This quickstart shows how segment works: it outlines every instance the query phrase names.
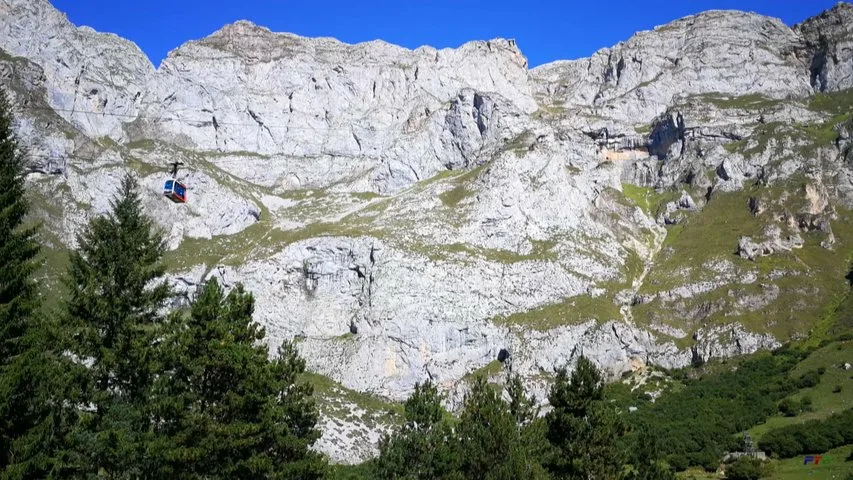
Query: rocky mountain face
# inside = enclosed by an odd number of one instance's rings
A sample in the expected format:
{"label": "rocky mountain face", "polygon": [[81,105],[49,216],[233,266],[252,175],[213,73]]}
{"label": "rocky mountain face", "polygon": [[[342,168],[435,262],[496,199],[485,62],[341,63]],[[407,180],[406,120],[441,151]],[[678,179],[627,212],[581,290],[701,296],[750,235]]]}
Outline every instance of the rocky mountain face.
{"label": "rocky mountain face", "polygon": [[[472,41],[456,49],[405,49],[379,41],[350,45],[328,38],[303,38],[240,21],[174,49],[157,69],[132,42],[72,24],[45,0],[0,0],[0,78],[18,110],[18,130],[30,151],[32,195],[50,247],[43,278],[48,296],[60,295],[55,279],[77,230],[92,216],[106,211],[120,175],[130,168],[145,185],[146,207],[168,235],[170,277],[186,303],[200,283],[214,276],[229,286],[241,281],[257,298],[256,319],[266,327],[271,354],[284,338],[296,338],[309,364],[324,417],[320,448],[342,463],[372,456],[378,435],[395,419],[384,402],[404,399],[416,382],[433,379],[448,393],[448,406],[457,406],[472,372],[521,374],[541,399],[554,367],[586,354],[613,376],[650,366],[667,368],[769,348],[823,327],[846,292],[853,231],[853,5],[844,3],[790,28],[776,19],[735,11],[710,11],[646,31],[586,59],[556,62],[531,69],[513,40]],[[160,193],[171,161],[184,162],[179,176],[189,188],[187,204],[173,204]]]}

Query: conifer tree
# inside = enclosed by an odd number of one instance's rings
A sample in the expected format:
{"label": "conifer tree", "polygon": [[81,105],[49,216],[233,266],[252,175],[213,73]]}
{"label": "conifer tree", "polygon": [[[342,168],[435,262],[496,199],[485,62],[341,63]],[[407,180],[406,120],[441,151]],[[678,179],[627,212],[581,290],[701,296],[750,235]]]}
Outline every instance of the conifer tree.
{"label": "conifer tree", "polygon": [[535,457],[530,454],[530,445],[524,443],[517,422],[517,418],[508,404],[501,398],[500,390],[488,384],[484,377],[478,375],[466,396],[457,431],[461,461],[460,471],[465,478],[512,479],[524,478],[529,479],[544,478],[545,474]]}
{"label": "conifer tree", "polygon": [[32,276],[37,268],[36,257],[40,251],[35,237],[38,229],[34,226],[25,227],[24,222],[29,210],[29,204],[25,196],[26,156],[12,129],[12,114],[5,92],[0,89],[0,365],[7,365],[26,348],[24,340],[32,314],[37,305],[36,288]]}
{"label": "conifer tree", "polygon": [[315,425],[319,415],[311,398],[312,388],[298,380],[306,366],[291,342],[283,342],[274,361],[269,360],[266,347],[259,343],[265,338],[265,330],[252,320],[254,297],[238,284],[227,296],[216,280],[211,279],[193,303],[187,321],[174,321],[174,329],[165,345],[168,373],[157,381],[153,400],[158,421],[157,440],[151,450],[159,460],[160,476],[172,478],[243,479],[316,479],[325,476],[326,466],[324,458],[308,448],[320,437]]}
{"label": "conifer tree", "polygon": [[576,368],[569,377],[565,368],[558,369],[556,378],[549,393],[549,402],[552,409],[546,416],[547,429],[546,437],[553,448],[544,463],[553,478],[564,479],[619,478],[626,463],[625,453],[618,445],[618,440],[628,433],[628,425],[603,401],[603,382],[600,372],[590,360],[581,355],[577,362]]}
{"label": "conifer tree", "polygon": [[416,383],[413,392],[404,404],[404,424],[391,435],[384,435],[379,444],[380,454],[374,465],[374,478],[395,479],[445,479],[458,476],[459,456],[451,427],[444,417],[447,413],[441,404],[441,397],[436,387],[430,380],[423,383]]}
{"label": "conifer tree", "polygon": [[674,472],[661,461],[662,456],[660,448],[660,439],[649,429],[648,425],[641,425],[635,429],[635,439],[628,455],[632,467],[626,476],[626,480],[675,480],[676,476]]}
{"label": "conifer tree", "polygon": [[161,261],[165,246],[162,234],[144,214],[136,181],[129,172],[122,179],[117,194],[111,202],[111,211],[105,215],[93,218],[78,238],[78,248],[70,254],[70,265],[65,280],[70,298],[65,302],[63,320],[66,330],[67,348],[78,361],[73,381],[81,387],[80,396],[70,400],[84,410],[80,424],[74,433],[73,450],[78,453],[77,464],[82,474],[97,474],[115,478],[143,478],[150,470],[144,446],[150,439],[151,420],[147,409],[151,386],[159,370],[156,343],[163,335],[163,320],[160,313],[172,293],[162,278],[165,269]]}
{"label": "conifer tree", "polygon": [[517,426],[522,427],[528,425],[537,417],[539,409],[536,406],[536,400],[534,396],[528,396],[525,390],[520,376],[516,374],[507,376],[505,389],[509,397],[509,408],[516,420]]}
{"label": "conifer tree", "polygon": [[531,459],[541,466],[543,460],[546,456],[550,446],[545,438],[545,419],[539,416],[540,408],[536,405],[537,401],[535,396],[528,395],[518,374],[509,374],[506,381],[505,390],[509,398],[509,409],[515,418],[520,434],[520,441],[526,448]]}
{"label": "conifer tree", "polygon": [[0,479],[46,478],[56,473],[60,446],[67,424],[63,412],[67,412],[62,403],[61,374],[57,368],[61,359],[48,329],[49,322],[37,312],[39,305],[33,274],[38,269],[40,247],[36,239],[39,225],[24,226],[29,209],[25,188],[26,154],[12,130],[12,114],[6,92],[0,89]]}
{"label": "conifer tree", "polygon": [[24,195],[25,156],[12,129],[12,116],[5,92],[0,89],[0,468],[6,470],[13,461],[12,442],[26,430],[26,422],[16,413],[26,399],[19,390],[21,383],[18,360],[25,348],[25,337],[28,323],[35,305],[35,286],[31,278],[36,266],[35,259],[39,249],[34,237],[36,233],[33,228],[22,228],[28,209],[28,203]]}

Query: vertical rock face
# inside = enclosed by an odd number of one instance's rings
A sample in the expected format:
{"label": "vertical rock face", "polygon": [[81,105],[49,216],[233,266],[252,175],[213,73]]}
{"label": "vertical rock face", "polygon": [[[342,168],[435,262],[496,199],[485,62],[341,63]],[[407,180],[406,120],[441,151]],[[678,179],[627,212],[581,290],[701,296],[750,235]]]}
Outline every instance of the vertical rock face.
{"label": "vertical rock face", "polygon": [[794,27],[794,31],[802,37],[804,42],[803,55],[801,55],[808,64],[810,83],[816,91],[833,91],[853,87],[853,4],[839,2],[835,7]]}
{"label": "vertical rock face", "polygon": [[[132,138],[161,138],[188,148],[221,152],[250,151],[257,153],[340,162],[351,158],[353,165],[338,175],[351,174],[355,164],[374,169],[372,179],[380,192],[438,173],[446,154],[412,165],[412,150],[422,155],[435,147],[435,133],[424,137],[413,124],[424,122],[466,88],[505,98],[521,112],[532,113],[536,108],[527,79],[526,61],[512,40],[474,41],[454,50],[425,47],[412,51],[378,41],[351,46],[329,38],[310,39],[275,33],[244,20],[228,26],[199,41],[189,43],[171,52],[155,75],[144,98],[141,118],[126,128]],[[319,178],[313,171],[288,171],[309,186],[328,184],[341,178]],[[392,176],[409,174],[409,179],[386,178],[389,169]],[[480,135],[490,119],[480,117]],[[174,121],[148,120],[167,117]]]}
{"label": "vertical rock face", "polygon": [[761,93],[774,98],[808,94],[810,84],[802,73],[804,67],[794,50],[800,41],[796,34],[779,20],[758,15],[731,11],[711,11],[687,17],[649,31],[641,32],[611,48],[602,49],[589,58],[570,62],[560,61],[540,66],[532,70],[537,86],[537,94],[566,107],[580,107],[589,112],[631,123],[644,123],[661,113],[678,97],[714,92],[733,95]]}
{"label": "vertical rock face", "polygon": [[[351,45],[329,38],[304,38],[240,21],[174,49],[156,70],[132,42],[72,24],[45,0],[0,0],[0,80],[19,108],[17,127],[32,155],[31,194],[56,249],[74,247],[74,234],[87,219],[106,211],[120,173],[131,169],[143,180],[146,209],[166,232],[171,250],[165,259],[181,306],[213,275],[229,287],[241,281],[257,298],[256,320],[266,327],[271,353],[285,339],[297,339],[311,370],[337,382],[319,381],[326,435],[318,446],[340,461],[353,462],[376,453],[372,448],[385,420],[365,394],[403,400],[416,382],[431,378],[447,391],[451,408],[462,399],[471,373],[513,369],[542,397],[552,369],[587,354],[613,377],[647,364],[673,368],[698,360],[749,353],[806,334],[823,316],[824,306],[847,289],[844,253],[853,246],[853,163],[851,159],[851,5],[843,3],[790,29],[776,19],[736,11],[709,11],[646,31],[586,59],[556,62],[531,70],[513,40],[471,41],[456,49],[406,49],[378,41]],[[184,161],[179,177],[189,186],[189,202],[177,205],[161,196],[168,161]]]}
{"label": "vertical rock face", "polygon": [[[8,54],[23,57],[39,65],[43,70],[48,91],[45,101],[58,115],[72,123],[87,135],[94,138],[107,137],[122,141],[122,124],[138,115],[140,97],[145,90],[147,81],[154,74],[154,67],[142,51],[133,43],[115,35],[100,33],[86,27],[76,28],[46,0],[2,0],[0,4],[0,45]],[[99,116],[79,112],[98,112]]]}

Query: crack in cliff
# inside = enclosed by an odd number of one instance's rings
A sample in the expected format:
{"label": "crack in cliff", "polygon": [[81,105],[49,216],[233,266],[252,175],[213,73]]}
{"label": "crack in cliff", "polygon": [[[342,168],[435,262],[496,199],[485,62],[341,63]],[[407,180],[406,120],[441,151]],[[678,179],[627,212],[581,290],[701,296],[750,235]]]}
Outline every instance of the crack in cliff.
{"label": "crack in cliff", "polygon": [[360,153],[363,150],[362,147],[361,141],[360,140],[353,129],[351,127],[351,134],[357,145]]}
{"label": "crack in cliff", "polygon": [[254,111],[247,107],[247,111],[251,117],[261,128],[265,129],[268,134],[273,142],[273,143],[277,145],[277,143],[271,131]]}
{"label": "crack in cliff", "polygon": [[626,352],[630,351],[630,344],[622,339],[617,330],[615,324],[611,324],[611,329],[615,338],[619,341],[623,348]]}
{"label": "crack in cliff", "polygon": [[74,82],[75,86],[74,96],[71,110],[71,114],[72,118],[76,111],[76,106],[77,100],[79,93],[80,82],[82,77],[88,65],[84,65],[78,74],[75,78]]}
{"label": "crack in cliff", "polygon": [[219,149],[219,139],[218,135],[219,131],[219,125],[215,116],[216,115],[212,115],[212,124],[214,128],[215,138],[215,144]]}
{"label": "crack in cliff", "polygon": [[418,349],[418,346],[411,342],[400,337],[399,337],[392,335],[388,335],[387,338],[392,341],[399,343],[413,349]]}

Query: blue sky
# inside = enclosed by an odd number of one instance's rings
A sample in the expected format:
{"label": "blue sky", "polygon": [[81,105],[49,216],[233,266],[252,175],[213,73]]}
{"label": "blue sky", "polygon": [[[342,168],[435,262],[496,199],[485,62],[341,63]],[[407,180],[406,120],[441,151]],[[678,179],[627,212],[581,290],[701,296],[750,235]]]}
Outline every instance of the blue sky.
{"label": "blue sky", "polygon": [[67,14],[76,25],[88,25],[100,31],[116,33],[137,43],[156,66],[173,49],[190,40],[204,37],[226,24],[241,19],[247,19],[276,31],[284,31],[306,36],[330,36],[349,43],[379,39],[410,48],[426,45],[437,47],[456,47],[467,41],[502,37],[515,39],[532,67],[558,59],[572,59],[588,56],[599,49],[629,38],[635,31],[652,28],[678,18],[709,9],[735,9],[751,11],[779,18],[787,24],[792,25],[833,6],[837,0],[564,0],[520,1],[494,0],[475,2],[463,0],[382,0],[364,1],[320,0],[51,0],[54,6]]}

